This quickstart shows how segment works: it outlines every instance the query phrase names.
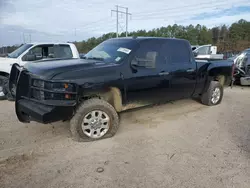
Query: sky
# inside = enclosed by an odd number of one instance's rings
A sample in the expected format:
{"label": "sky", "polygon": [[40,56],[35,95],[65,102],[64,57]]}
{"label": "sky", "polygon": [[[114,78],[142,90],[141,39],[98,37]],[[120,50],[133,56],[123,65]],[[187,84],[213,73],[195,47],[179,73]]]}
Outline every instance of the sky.
{"label": "sky", "polygon": [[[175,24],[187,25],[192,24],[202,24],[208,27],[219,26],[223,24],[229,25],[234,22],[243,19],[250,21],[250,0],[180,0],[176,1],[170,0],[114,0],[110,1],[104,0],[93,0],[89,1],[83,0],[0,0],[0,46],[20,44],[24,42],[34,42],[53,41],[57,42],[78,41],[86,40],[91,37],[97,37],[109,32],[116,32],[116,13],[110,10],[116,10],[116,5],[122,6],[119,11],[126,11],[123,7],[127,7],[128,11],[131,15],[128,20],[128,31],[133,31],[143,29],[148,30],[159,27]],[[125,14],[119,14],[119,32],[124,32],[126,29],[126,18]]]}

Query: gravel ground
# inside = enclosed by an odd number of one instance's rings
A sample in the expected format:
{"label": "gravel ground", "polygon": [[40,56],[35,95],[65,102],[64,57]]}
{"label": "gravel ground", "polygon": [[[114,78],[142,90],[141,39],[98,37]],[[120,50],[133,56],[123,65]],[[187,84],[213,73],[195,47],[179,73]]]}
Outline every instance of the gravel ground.
{"label": "gravel ground", "polygon": [[24,124],[18,122],[14,112],[14,102],[0,101],[0,188],[10,188],[14,187],[25,188],[71,187],[84,188],[106,187],[110,188],[127,187],[131,188],[138,187],[150,188],[159,187],[221,188],[225,187],[246,188],[250,187],[250,92],[250,87],[226,89],[222,103],[218,106],[208,107],[192,100],[183,100],[176,102],[122,113],[120,129],[114,137],[94,142],[84,143],[74,142],[71,138],[67,122],[44,125],[36,123]]}

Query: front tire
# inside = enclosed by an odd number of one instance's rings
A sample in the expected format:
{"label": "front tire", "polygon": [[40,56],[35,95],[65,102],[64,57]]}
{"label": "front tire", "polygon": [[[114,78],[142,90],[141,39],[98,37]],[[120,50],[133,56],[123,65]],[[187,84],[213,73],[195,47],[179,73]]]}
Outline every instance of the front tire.
{"label": "front tire", "polygon": [[113,106],[111,105],[107,102],[103,100],[97,98],[93,98],[85,101],[80,106],[73,117],[70,122],[70,130],[72,134],[74,140],[79,141],[85,142],[89,141],[93,141],[114,136],[118,129],[119,125],[119,118],[117,113]]}
{"label": "front tire", "polygon": [[0,100],[4,100],[7,99],[7,94],[6,87],[8,83],[8,78],[4,76],[0,76]]}
{"label": "front tire", "polygon": [[210,85],[207,91],[203,93],[201,98],[201,102],[206,105],[211,106],[217,105],[221,103],[223,96],[223,86],[217,81],[212,81],[211,80]]}

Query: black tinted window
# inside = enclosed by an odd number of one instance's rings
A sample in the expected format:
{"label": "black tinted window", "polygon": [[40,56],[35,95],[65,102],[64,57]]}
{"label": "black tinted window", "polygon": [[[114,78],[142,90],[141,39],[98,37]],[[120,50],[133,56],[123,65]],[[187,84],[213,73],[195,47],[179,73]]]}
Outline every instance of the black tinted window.
{"label": "black tinted window", "polygon": [[170,41],[165,41],[167,42],[163,45],[163,49],[162,47],[164,57],[167,63],[190,63],[190,49],[189,49],[187,44],[183,41],[173,40],[168,40]]}
{"label": "black tinted window", "polygon": [[52,52],[52,48],[51,51],[51,55],[54,54],[52,55],[56,58],[72,58],[73,56],[71,49],[69,45],[55,45]]}
{"label": "black tinted window", "polygon": [[162,42],[159,40],[154,40],[150,41],[144,41],[140,43],[140,48],[136,51],[135,58],[143,60],[154,60],[155,66],[155,67],[159,67],[164,61],[163,57],[161,55],[160,50],[161,52]]}

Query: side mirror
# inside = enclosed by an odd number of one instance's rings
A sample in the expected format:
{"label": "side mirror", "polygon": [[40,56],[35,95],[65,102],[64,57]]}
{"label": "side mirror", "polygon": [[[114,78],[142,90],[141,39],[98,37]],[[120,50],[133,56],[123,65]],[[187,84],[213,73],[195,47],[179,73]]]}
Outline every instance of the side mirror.
{"label": "side mirror", "polygon": [[23,61],[33,61],[37,60],[36,57],[36,55],[27,54],[23,57]]}

